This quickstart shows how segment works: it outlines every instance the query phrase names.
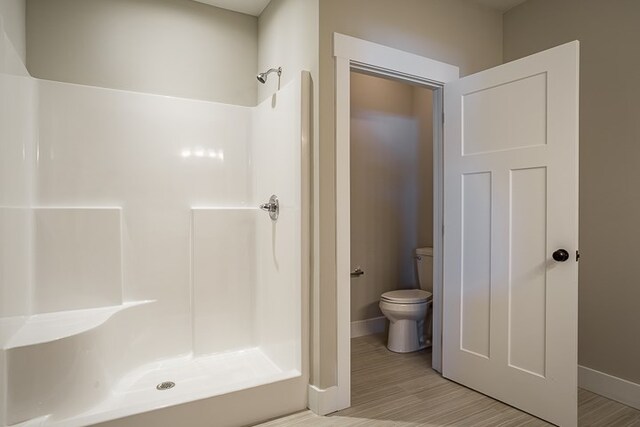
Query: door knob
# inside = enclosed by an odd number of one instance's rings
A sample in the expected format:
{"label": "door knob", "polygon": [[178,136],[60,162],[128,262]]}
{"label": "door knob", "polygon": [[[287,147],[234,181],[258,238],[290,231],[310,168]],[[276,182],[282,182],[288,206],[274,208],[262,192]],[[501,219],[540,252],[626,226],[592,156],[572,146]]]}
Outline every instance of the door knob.
{"label": "door knob", "polygon": [[358,277],[364,274],[364,271],[358,266],[350,273],[351,277]]}
{"label": "door knob", "polygon": [[564,262],[568,260],[569,258],[569,254],[567,250],[563,249],[559,249],[552,253],[552,255],[553,259],[558,262]]}

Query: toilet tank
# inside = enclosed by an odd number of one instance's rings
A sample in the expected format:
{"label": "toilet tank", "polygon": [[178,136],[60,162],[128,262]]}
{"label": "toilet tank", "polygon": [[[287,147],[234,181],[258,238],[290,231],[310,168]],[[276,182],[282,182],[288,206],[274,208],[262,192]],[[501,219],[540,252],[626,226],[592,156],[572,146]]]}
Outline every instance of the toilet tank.
{"label": "toilet tank", "polygon": [[418,274],[419,285],[421,289],[433,293],[433,247],[424,247],[415,249],[415,256]]}

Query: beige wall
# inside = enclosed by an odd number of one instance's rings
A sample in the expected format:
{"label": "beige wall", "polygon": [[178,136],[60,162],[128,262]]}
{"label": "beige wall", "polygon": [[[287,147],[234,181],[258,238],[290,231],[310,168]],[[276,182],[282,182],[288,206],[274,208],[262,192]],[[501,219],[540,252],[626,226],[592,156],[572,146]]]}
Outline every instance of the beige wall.
{"label": "beige wall", "polygon": [[413,111],[418,121],[418,130],[419,142],[417,154],[419,161],[417,172],[417,182],[416,193],[419,201],[417,205],[417,221],[416,230],[417,236],[416,247],[433,247],[433,178],[434,174],[433,163],[433,92],[427,89],[414,87],[413,96]]}
{"label": "beige wall", "polygon": [[312,379],[314,385],[325,388],[336,384],[336,330],[335,199],[335,131],[334,90],[334,59],[332,55],[332,33],[338,32],[408,51],[459,66],[463,76],[502,63],[502,15],[498,12],[465,0],[321,0],[320,5],[320,80],[322,87],[320,95],[319,188],[320,230],[319,255],[321,264],[318,288],[321,326],[318,339],[322,357],[318,367],[318,375]]}
{"label": "beige wall", "polygon": [[51,80],[252,106],[257,102],[257,18],[186,0],[27,0],[27,67],[34,77]]}
{"label": "beige wall", "polygon": [[639,232],[640,202],[637,185],[640,181],[640,94],[638,41],[640,17],[640,2],[633,0],[606,1],[598,0],[530,0],[504,14],[504,60],[511,60],[576,39],[581,43],[580,80],[580,247],[581,251],[579,293],[579,364],[640,384],[640,341],[637,334],[640,321],[640,264],[637,260]]}
{"label": "beige wall", "polygon": [[[283,86],[298,76],[301,70],[311,71],[312,78],[317,79],[318,65],[318,14],[319,4],[318,0],[272,0],[262,13],[258,19],[258,68],[260,72],[281,66],[283,70],[281,82]],[[278,77],[272,73],[266,84],[258,84],[258,101],[260,102],[273,94],[277,87]]]}
{"label": "beige wall", "polygon": [[366,275],[351,279],[351,321],[364,320],[383,315],[378,306],[381,293],[400,288],[414,288],[418,286],[414,257],[415,247],[432,246],[432,94],[430,90],[393,81],[351,72],[351,267],[361,266]]}
{"label": "beige wall", "polygon": [[22,61],[26,63],[26,31],[25,27],[26,23],[26,0],[0,0],[0,19],[2,19],[4,24],[4,29]]}

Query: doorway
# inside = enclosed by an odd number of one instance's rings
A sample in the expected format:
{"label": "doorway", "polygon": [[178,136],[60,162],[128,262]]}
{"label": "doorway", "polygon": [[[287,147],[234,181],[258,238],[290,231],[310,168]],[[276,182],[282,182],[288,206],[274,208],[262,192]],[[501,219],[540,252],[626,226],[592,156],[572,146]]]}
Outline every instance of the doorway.
{"label": "doorway", "polygon": [[334,54],[336,58],[336,183],[336,225],[337,309],[337,344],[338,354],[336,395],[333,410],[348,408],[351,402],[351,275],[351,203],[350,168],[351,108],[350,91],[352,71],[428,88],[432,90],[433,134],[433,271],[433,301],[432,368],[441,372],[442,354],[442,266],[443,200],[442,196],[443,126],[443,87],[446,82],[456,80],[460,74],[457,67],[384,46],[336,33],[334,37]]}
{"label": "doorway", "polygon": [[[351,71],[350,189],[351,193],[351,338],[383,333],[388,320],[380,307],[381,295],[395,290],[420,289],[433,294],[434,196],[434,143],[433,90],[428,86]],[[389,349],[396,352],[408,352],[415,344],[431,353],[431,300],[425,300],[413,305],[416,312],[408,316],[420,316],[419,331],[406,340],[397,332],[389,343]],[[425,297],[428,293],[395,293],[404,298],[417,294]]]}

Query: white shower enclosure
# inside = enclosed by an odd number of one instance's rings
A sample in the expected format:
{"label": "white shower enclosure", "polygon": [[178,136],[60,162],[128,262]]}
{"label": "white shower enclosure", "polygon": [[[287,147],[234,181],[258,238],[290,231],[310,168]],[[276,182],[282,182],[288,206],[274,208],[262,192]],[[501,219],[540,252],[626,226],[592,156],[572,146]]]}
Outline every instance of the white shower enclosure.
{"label": "white shower enclosure", "polygon": [[[302,188],[308,130],[302,117],[309,101],[307,72],[254,108],[32,79],[23,68],[4,32],[0,31],[0,388],[0,425],[89,425],[205,399],[215,407],[215,397],[253,389],[253,399],[265,399],[276,390],[264,386],[275,383],[297,394],[288,400],[295,406],[306,399],[306,354],[303,348],[306,291],[302,268],[304,212]],[[274,193],[280,199],[280,217],[275,221],[258,208]],[[279,415],[274,407],[266,416]],[[299,407],[279,409],[284,413]]]}

